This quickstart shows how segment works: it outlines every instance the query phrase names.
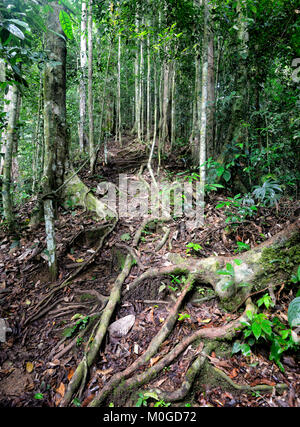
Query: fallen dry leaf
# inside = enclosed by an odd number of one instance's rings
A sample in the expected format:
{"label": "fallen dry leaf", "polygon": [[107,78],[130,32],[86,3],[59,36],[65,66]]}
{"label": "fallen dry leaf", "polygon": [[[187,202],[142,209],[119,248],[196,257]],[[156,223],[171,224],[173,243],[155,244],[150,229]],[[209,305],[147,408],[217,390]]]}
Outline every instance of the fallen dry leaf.
{"label": "fallen dry leaf", "polygon": [[31,373],[33,371],[34,367],[33,363],[31,362],[27,362],[26,365],[26,371],[27,373]]}
{"label": "fallen dry leaf", "polygon": [[156,364],[161,357],[160,355],[154,358],[151,358],[150,361],[150,367],[151,367]]}
{"label": "fallen dry leaf", "polygon": [[92,394],[89,396],[83,401],[81,406],[84,407],[88,406],[89,403],[94,399],[95,395],[93,394]]}
{"label": "fallen dry leaf", "polygon": [[67,257],[73,261],[74,262],[76,262],[75,256],[74,258],[71,254],[67,254]]}
{"label": "fallen dry leaf", "polygon": [[69,382],[70,381],[74,374],[75,370],[72,368],[70,368],[68,374],[67,379],[68,377]]}
{"label": "fallen dry leaf", "polygon": [[234,378],[238,375],[238,371],[237,368],[235,368],[230,372],[229,376],[230,378]]}
{"label": "fallen dry leaf", "polygon": [[56,392],[57,392],[63,397],[64,397],[65,391],[65,385],[61,382],[59,386],[56,390]]}
{"label": "fallen dry leaf", "polygon": [[111,368],[104,370],[99,370],[95,371],[98,373],[96,374],[103,375],[107,375],[113,371],[113,370],[112,366]]}

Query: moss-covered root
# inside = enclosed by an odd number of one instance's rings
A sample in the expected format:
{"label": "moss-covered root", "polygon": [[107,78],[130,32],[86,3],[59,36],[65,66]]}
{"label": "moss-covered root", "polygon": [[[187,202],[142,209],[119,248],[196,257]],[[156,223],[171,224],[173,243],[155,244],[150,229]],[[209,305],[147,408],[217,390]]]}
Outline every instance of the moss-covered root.
{"label": "moss-covered root", "polygon": [[123,371],[116,374],[111,379],[103,388],[97,395],[93,401],[88,405],[92,407],[99,406],[114,388],[127,378],[140,367],[144,364],[149,361],[152,356],[157,352],[160,346],[172,330],[175,323],[177,319],[179,310],[185,297],[192,287],[194,280],[193,275],[189,275],[183,290],[169,314],[168,318],[167,318],[162,327],[157,334],[151,341],[146,351],[131,365]]}
{"label": "moss-covered root", "polygon": [[[92,343],[85,356],[78,366],[69,384],[63,400],[60,405],[63,407],[68,405],[71,401],[72,397],[79,387],[82,389],[85,381],[86,373],[86,367],[89,368],[94,361],[104,338],[112,315],[116,306],[120,299],[122,285],[129,274],[131,269],[133,258],[129,253],[125,260],[124,266],[121,272],[116,279],[107,304],[104,310],[93,340],[88,340]],[[133,244],[135,248],[138,244],[139,240],[143,230],[149,222],[153,222],[154,218],[150,217],[143,222],[141,226],[137,231],[134,237]]]}
{"label": "moss-covered root", "polygon": [[[191,258],[187,260],[174,253],[168,253],[167,258],[173,264],[158,268],[151,268],[140,275],[132,282],[127,292],[131,292],[146,279],[172,274],[180,273],[185,274],[194,274],[198,279],[211,285],[220,299],[223,306],[230,311],[234,310],[251,295],[253,286],[256,291],[262,289],[270,285],[275,275],[279,277],[280,283],[291,276],[294,266],[299,265],[299,241],[300,237],[299,228],[300,220],[292,224],[284,230],[267,241],[251,250],[233,257],[213,256],[207,258],[197,259]],[[283,262],[279,264],[272,262],[279,257],[283,258]],[[228,274],[226,274],[227,266],[229,263],[231,267]],[[218,270],[224,270],[224,274],[220,275]],[[287,254],[289,259],[289,266],[286,262]]]}
{"label": "moss-covered root", "polygon": [[64,288],[89,265],[92,263],[102,248],[104,241],[108,235],[112,232],[116,225],[116,222],[111,225],[103,225],[98,228],[103,229],[103,233],[101,237],[98,245],[94,253],[83,263],[70,275],[61,283],[55,287],[36,305],[34,310],[32,314],[25,320],[24,325],[36,320],[50,311],[53,306],[49,304],[62,288]]}
{"label": "moss-covered root", "polygon": [[201,369],[208,355],[213,351],[217,344],[215,341],[210,343],[202,350],[186,372],[185,377],[180,388],[170,393],[164,392],[157,389],[155,390],[157,394],[160,399],[166,402],[172,402],[184,400],[187,395],[191,389],[194,382],[196,376]]}
{"label": "moss-covered root", "polygon": [[95,212],[98,217],[106,220],[110,220],[118,218],[117,214],[112,207],[110,207],[97,198],[91,193],[89,189],[80,179],[76,173],[72,173],[66,177],[63,190],[63,198],[67,201],[71,201],[76,207],[76,205],[84,207],[86,210],[90,211]]}
{"label": "moss-covered root", "polygon": [[202,366],[207,356],[213,349],[217,347],[219,341],[230,340],[235,336],[237,332],[243,328],[242,324],[247,318],[246,312],[255,310],[256,309],[249,298],[244,313],[237,319],[224,326],[216,328],[204,328],[199,330],[188,336],[175,346],[168,354],[147,370],[125,381],[115,390],[114,395],[119,399],[127,395],[128,390],[133,390],[148,382],[166,367],[170,365],[186,348],[198,339],[212,340],[203,348],[203,343],[201,343],[196,351],[199,355],[188,370],[181,387],[172,393],[165,393],[160,390],[155,390],[159,397],[164,400],[169,402],[183,400],[191,388],[195,378]]}
{"label": "moss-covered root", "polygon": [[214,367],[212,367],[214,374],[220,377],[228,383],[230,387],[231,388],[237,391],[242,392],[250,393],[257,392],[271,392],[275,389],[279,391],[283,391],[289,387],[284,383],[280,383],[275,385],[275,386],[263,384],[260,384],[255,386],[251,386],[246,384],[242,384],[240,385],[233,382],[231,378],[226,375],[223,371],[218,368]]}
{"label": "moss-covered root", "polygon": [[124,267],[115,282],[107,304],[103,312],[100,323],[92,343],[85,356],[78,366],[69,384],[66,392],[60,406],[65,407],[70,403],[72,397],[79,387],[83,387],[82,383],[85,377],[85,366],[90,367],[94,360],[98,352],[109,325],[110,320],[116,305],[120,299],[121,287],[129,273],[132,265],[132,258],[130,254],[128,254],[125,261]]}

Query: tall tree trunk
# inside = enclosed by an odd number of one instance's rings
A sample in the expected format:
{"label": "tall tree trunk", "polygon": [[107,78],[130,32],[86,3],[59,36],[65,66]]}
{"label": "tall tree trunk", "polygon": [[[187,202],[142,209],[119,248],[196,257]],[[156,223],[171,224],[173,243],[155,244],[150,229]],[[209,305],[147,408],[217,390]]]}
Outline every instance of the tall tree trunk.
{"label": "tall tree trunk", "polygon": [[208,89],[207,100],[208,104],[207,121],[207,157],[214,157],[214,135],[215,113],[215,84],[214,53],[214,38],[213,33],[211,29],[211,22],[208,29]]}
{"label": "tall tree trunk", "polygon": [[[144,135],[144,44],[143,39],[141,39],[140,44],[140,70],[139,91],[139,101],[140,105],[139,109],[140,113],[140,121],[141,135],[141,139],[143,139]],[[142,18],[142,29],[144,21]]]}
{"label": "tall tree trunk", "polygon": [[209,83],[208,76],[208,70],[209,30],[208,26],[209,24],[209,9],[208,0],[204,0],[204,30],[203,43],[202,66],[201,98],[201,110],[198,114],[199,126],[199,164],[200,184],[198,189],[199,193],[200,209],[204,210],[204,199],[206,176],[206,168],[205,164],[207,156],[206,150],[207,150],[206,140],[207,136],[208,107],[208,87]]}
{"label": "tall tree trunk", "polygon": [[[140,42],[138,38],[136,40],[136,49],[135,64],[134,68],[135,82],[135,122],[133,131],[137,134],[138,141],[139,140],[141,140],[141,122],[140,99],[140,62],[139,58],[140,52]],[[138,33],[139,29],[138,10],[136,13],[136,32]]]}
{"label": "tall tree trunk", "polygon": [[163,154],[167,140],[169,136],[168,125],[168,117],[169,95],[169,80],[170,66],[168,58],[168,49],[166,45],[165,47],[165,51],[164,66],[163,64],[164,69],[163,92],[163,98],[162,103],[163,101],[162,110],[162,134],[161,147],[161,151]]}
{"label": "tall tree trunk", "polygon": [[176,62],[174,59],[172,66],[172,75],[171,94],[171,150],[174,145],[175,141],[176,123],[176,119],[175,115],[176,111],[176,99],[175,95],[176,81]]}
{"label": "tall tree trunk", "polygon": [[90,165],[90,169],[93,174],[94,171],[96,158],[94,138],[94,127],[93,104],[93,18],[92,8],[93,4],[93,0],[89,0],[88,19],[88,104],[89,126],[89,147]]}
{"label": "tall tree trunk", "polygon": [[44,81],[44,128],[45,150],[45,160],[43,181],[44,205],[44,210],[50,279],[55,281],[58,271],[57,264],[54,220],[55,214],[55,208],[53,204],[54,192],[63,184],[64,178],[67,152],[66,109],[66,44],[60,24],[59,19],[59,14],[61,6],[56,2],[52,6],[53,11],[49,13],[48,22],[48,31],[46,37],[46,48],[50,54],[50,59],[59,64],[54,67],[46,63]]}
{"label": "tall tree trunk", "polygon": [[196,52],[195,59],[195,77],[194,92],[193,105],[192,124],[192,128],[190,136],[191,152],[192,159],[194,166],[198,165],[199,157],[199,130],[198,126],[199,124],[198,115],[201,110],[200,103],[200,59],[199,52]]}
{"label": "tall tree trunk", "polygon": [[119,34],[118,37],[118,66],[117,87],[117,129],[116,136],[118,139],[121,146],[122,146],[122,127],[121,106],[121,34]]}
{"label": "tall tree trunk", "polygon": [[87,4],[84,0],[82,1],[81,22],[80,50],[80,76],[79,93],[80,103],[79,107],[80,111],[79,130],[79,144],[81,152],[85,151],[84,150],[84,132],[86,116],[86,84],[87,62],[87,43],[86,39],[87,21]]}
{"label": "tall tree trunk", "polygon": [[40,180],[41,169],[42,159],[41,152],[42,154],[42,148],[41,146],[43,142],[41,137],[41,120],[43,105],[43,86],[42,75],[40,78],[39,88],[38,103],[38,108],[36,120],[36,125],[33,138],[35,147],[34,151],[33,162],[33,177],[32,192],[35,193],[37,189],[37,185]]}
{"label": "tall tree trunk", "polygon": [[13,204],[12,199],[11,190],[12,168],[14,145],[15,140],[14,135],[16,131],[16,126],[18,118],[18,105],[20,94],[18,90],[15,86],[10,86],[5,100],[9,102],[7,111],[8,119],[7,126],[4,132],[3,139],[4,140],[5,152],[3,171],[2,197],[3,203],[3,211],[5,219],[10,230],[13,230],[14,226]]}
{"label": "tall tree trunk", "polygon": [[104,112],[104,103],[106,99],[107,86],[108,78],[108,74],[110,62],[111,57],[112,43],[110,42],[108,55],[106,67],[104,82],[103,89],[101,95],[101,107],[100,111],[99,130],[99,138],[101,141],[103,134],[102,136],[103,129],[102,131]]}
{"label": "tall tree trunk", "polygon": [[244,0],[238,0],[237,5],[237,12],[238,16],[237,20],[238,32],[238,64],[236,78],[236,91],[237,93],[233,104],[230,124],[228,130],[225,145],[233,142],[237,143],[246,141],[246,129],[243,124],[247,119],[247,105],[246,101],[248,97],[247,94],[247,68],[248,46],[248,42],[249,36],[247,24],[245,17],[244,7],[245,5]]}
{"label": "tall tree trunk", "polygon": [[[151,94],[150,90],[151,80],[151,67],[150,46],[150,36],[148,32],[147,37],[147,130],[146,137],[148,144],[150,141],[150,131],[151,111],[150,107],[151,99]],[[150,20],[148,24],[150,28]]]}

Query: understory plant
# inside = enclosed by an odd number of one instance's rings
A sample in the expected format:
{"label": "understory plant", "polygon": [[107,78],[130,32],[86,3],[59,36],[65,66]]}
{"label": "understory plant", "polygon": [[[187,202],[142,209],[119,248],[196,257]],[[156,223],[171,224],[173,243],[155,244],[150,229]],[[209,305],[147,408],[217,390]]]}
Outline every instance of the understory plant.
{"label": "understory plant", "polygon": [[263,184],[262,186],[255,186],[253,191],[252,193],[255,198],[264,206],[273,206],[277,204],[277,202],[281,196],[281,194],[282,190],[280,185],[276,182],[272,180],[266,180]]}
{"label": "understory plant", "polygon": [[255,215],[257,208],[252,200],[253,204],[249,205],[249,198],[245,198],[240,195],[242,194],[238,194],[233,197],[229,197],[225,200],[219,203],[216,207],[218,209],[225,208],[224,213],[227,217],[225,221],[227,223],[243,223],[246,219]]}
{"label": "understory plant", "polygon": [[232,354],[240,352],[245,356],[249,356],[251,353],[251,348],[254,344],[266,342],[270,344],[270,349],[269,360],[274,361],[282,372],[284,372],[284,368],[280,360],[284,352],[297,349],[297,345],[294,341],[292,335],[292,330],[288,328],[275,316],[271,321],[266,313],[253,313],[249,310],[247,313],[248,320],[242,323],[245,328],[243,333],[244,337],[243,341],[236,341],[233,346],[232,350]]}

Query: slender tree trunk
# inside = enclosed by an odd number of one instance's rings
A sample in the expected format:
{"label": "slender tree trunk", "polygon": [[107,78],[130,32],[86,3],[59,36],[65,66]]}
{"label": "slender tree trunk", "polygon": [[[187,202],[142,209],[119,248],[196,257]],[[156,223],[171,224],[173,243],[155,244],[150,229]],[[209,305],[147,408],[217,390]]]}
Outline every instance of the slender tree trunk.
{"label": "slender tree trunk", "polygon": [[94,171],[96,158],[94,136],[94,127],[93,104],[93,13],[92,15],[93,0],[89,0],[88,19],[88,104],[89,126],[89,147],[90,165],[90,169],[93,174]]}
{"label": "slender tree trunk", "polygon": [[230,124],[229,126],[225,144],[228,144],[233,141],[236,143],[244,142],[246,138],[246,129],[243,125],[243,122],[247,121],[247,103],[246,101],[248,97],[247,92],[247,68],[248,46],[248,42],[249,36],[247,24],[244,11],[244,0],[238,0],[237,5],[237,11],[238,19],[237,17],[238,35],[238,64],[236,78],[236,91],[237,93],[233,104]]}
{"label": "slender tree trunk", "polygon": [[53,11],[49,13],[48,22],[48,30],[46,38],[46,48],[50,54],[50,59],[61,64],[54,67],[46,63],[44,81],[44,127],[45,149],[45,161],[43,178],[44,210],[50,279],[55,281],[58,271],[56,253],[55,230],[54,224],[55,208],[52,201],[57,198],[58,194],[52,194],[63,184],[65,170],[67,151],[66,108],[66,43],[61,28],[59,20],[59,12],[61,7],[55,2],[52,6]]}
{"label": "slender tree trunk", "polygon": [[158,74],[157,70],[157,66],[158,65],[154,64],[154,116],[153,135],[153,150],[156,143],[157,132],[158,112],[158,105],[159,101],[158,96],[158,89],[157,74]]}
{"label": "slender tree trunk", "polygon": [[207,156],[206,152],[207,148],[206,142],[207,136],[208,107],[208,89],[209,83],[208,74],[208,70],[209,32],[209,9],[208,0],[204,0],[204,32],[203,43],[202,66],[201,99],[201,110],[198,114],[199,128],[199,171],[200,177],[199,194],[200,208],[204,210],[204,199],[206,176],[206,168],[205,164]]}
{"label": "slender tree trunk", "polygon": [[79,92],[80,104],[79,108],[80,110],[79,133],[79,141],[80,151],[83,152],[84,150],[84,131],[86,116],[86,84],[87,62],[87,43],[86,39],[87,21],[87,5],[86,1],[82,1],[81,22],[80,52],[80,79]]}
{"label": "slender tree trunk", "polygon": [[101,108],[100,112],[99,129],[99,137],[100,141],[102,137],[102,131],[104,112],[104,103],[106,99],[107,86],[108,78],[108,74],[111,56],[112,44],[110,41],[108,56],[107,60],[105,76],[103,88],[101,96]]}
{"label": "slender tree trunk", "polygon": [[175,115],[176,111],[176,99],[175,95],[176,81],[176,64],[175,60],[173,61],[172,74],[171,94],[171,101],[172,99],[171,108],[171,150],[174,145],[175,141],[176,123],[176,119]]}
{"label": "slender tree trunk", "polygon": [[207,100],[208,104],[207,109],[208,107],[207,118],[207,157],[214,157],[214,135],[215,113],[215,76],[214,71],[215,73],[214,66],[214,39],[213,34],[211,30],[211,23],[208,30],[208,89]]}
{"label": "slender tree trunk", "polygon": [[18,89],[14,86],[10,86],[5,100],[9,101],[7,115],[8,113],[8,122],[4,134],[5,155],[4,159],[3,176],[2,193],[3,207],[3,211],[5,219],[10,230],[14,229],[14,223],[13,206],[11,190],[12,168],[13,155],[14,145],[14,135],[16,131],[16,125],[18,118],[17,116],[18,112],[18,99],[20,96]]}
{"label": "slender tree trunk", "polygon": [[[151,80],[151,68],[150,47],[150,37],[148,32],[147,39],[147,134],[146,138],[148,143],[150,142],[150,131],[151,111],[150,107],[151,99],[151,94],[150,90]],[[149,25],[150,27],[150,22]]]}
{"label": "slender tree trunk", "polygon": [[139,85],[140,83],[139,94],[139,98],[140,108],[139,106],[140,114],[140,120],[141,136],[142,140],[144,136],[144,52],[144,44],[143,39],[141,39],[140,44],[140,78]]}
{"label": "slender tree trunk", "polygon": [[163,154],[167,140],[169,136],[168,127],[168,117],[169,95],[169,79],[170,67],[169,65],[167,48],[165,45],[165,56],[164,65],[163,96],[162,117],[162,132],[161,151]]}
{"label": "slender tree trunk", "polygon": [[122,147],[122,127],[121,106],[121,34],[119,34],[118,37],[118,67],[117,88],[117,115],[118,119],[117,126],[117,136],[120,144]]}
{"label": "slender tree trunk", "polygon": [[[140,99],[140,95],[141,97],[140,90],[140,61],[139,57],[140,53],[140,42],[138,38],[136,40],[136,47],[135,66],[134,70],[135,80],[135,123],[133,131],[138,134],[137,135],[138,140],[141,140],[141,122]],[[137,13],[136,11],[136,31],[138,34],[139,28],[138,11]]]}
{"label": "slender tree trunk", "polygon": [[199,120],[198,116],[199,116],[201,110],[200,101],[200,59],[198,51],[195,57],[195,80],[194,93],[193,106],[192,125],[192,129],[190,137],[192,161],[195,166],[198,165],[199,157]]}
{"label": "slender tree trunk", "polygon": [[33,177],[32,192],[35,193],[37,189],[37,184],[40,180],[41,168],[41,155],[42,149],[41,144],[43,143],[40,138],[41,134],[41,119],[43,104],[43,88],[42,75],[40,78],[39,90],[38,101],[38,108],[36,120],[36,125],[34,133],[34,141],[35,147],[33,161]]}

